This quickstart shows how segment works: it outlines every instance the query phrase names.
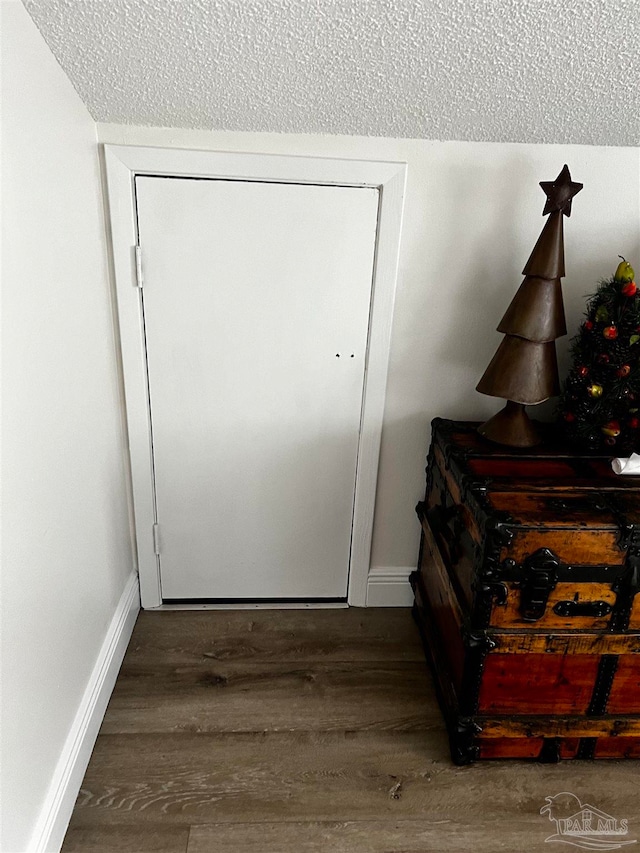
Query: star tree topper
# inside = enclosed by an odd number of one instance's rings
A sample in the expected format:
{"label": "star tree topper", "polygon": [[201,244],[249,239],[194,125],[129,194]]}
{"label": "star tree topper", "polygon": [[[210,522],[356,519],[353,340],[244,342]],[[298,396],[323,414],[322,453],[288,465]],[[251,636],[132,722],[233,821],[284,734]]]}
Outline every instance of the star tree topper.
{"label": "star tree topper", "polygon": [[547,200],[542,215],[544,216],[551,212],[560,211],[568,217],[571,215],[571,206],[572,198],[583,189],[583,183],[572,182],[568,166],[565,164],[555,181],[550,181],[540,182],[541,187],[547,196]]}

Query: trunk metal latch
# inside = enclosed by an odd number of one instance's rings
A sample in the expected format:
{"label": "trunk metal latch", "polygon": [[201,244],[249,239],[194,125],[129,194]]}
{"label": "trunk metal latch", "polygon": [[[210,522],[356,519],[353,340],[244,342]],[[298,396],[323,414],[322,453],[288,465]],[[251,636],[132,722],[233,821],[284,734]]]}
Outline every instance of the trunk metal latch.
{"label": "trunk metal latch", "polygon": [[559,560],[553,552],[546,548],[541,548],[526,558],[523,564],[523,579],[521,583],[520,602],[519,609],[523,619],[531,622],[539,620],[544,614],[551,591],[556,587],[558,570],[560,564]]}

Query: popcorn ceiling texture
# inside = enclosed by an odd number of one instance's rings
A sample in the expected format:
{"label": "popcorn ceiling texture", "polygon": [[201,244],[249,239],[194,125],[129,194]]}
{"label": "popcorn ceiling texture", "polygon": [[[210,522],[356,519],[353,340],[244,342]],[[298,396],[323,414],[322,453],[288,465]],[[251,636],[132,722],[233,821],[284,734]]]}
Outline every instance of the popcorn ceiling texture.
{"label": "popcorn ceiling texture", "polygon": [[640,144],[640,2],[634,0],[212,0],[22,0],[96,121],[102,122],[221,130],[333,134],[480,141],[636,145]]}

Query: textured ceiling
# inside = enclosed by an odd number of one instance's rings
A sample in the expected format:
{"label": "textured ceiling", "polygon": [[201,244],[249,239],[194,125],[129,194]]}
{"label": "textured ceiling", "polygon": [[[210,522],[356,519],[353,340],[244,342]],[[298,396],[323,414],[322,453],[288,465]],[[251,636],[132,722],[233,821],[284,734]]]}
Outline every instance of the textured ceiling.
{"label": "textured ceiling", "polygon": [[22,0],[96,121],[160,126],[297,133],[319,133],[485,141],[638,145],[640,141],[640,0],[212,0]]}

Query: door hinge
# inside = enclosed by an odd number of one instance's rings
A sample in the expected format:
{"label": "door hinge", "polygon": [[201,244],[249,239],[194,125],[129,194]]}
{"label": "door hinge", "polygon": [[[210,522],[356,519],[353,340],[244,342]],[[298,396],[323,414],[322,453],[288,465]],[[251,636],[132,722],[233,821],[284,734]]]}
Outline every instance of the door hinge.
{"label": "door hinge", "polygon": [[153,534],[153,539],[154,551],[155,555],[160,555],[160,544],[159,525],[154,523],[152,528]]}
{"label": "door hinge", "polygon": [[142,263],[141,248],[138,243],[135,247],[135,256],[136,278],[136,284],[139,289],[143,289],[143,278]]}

